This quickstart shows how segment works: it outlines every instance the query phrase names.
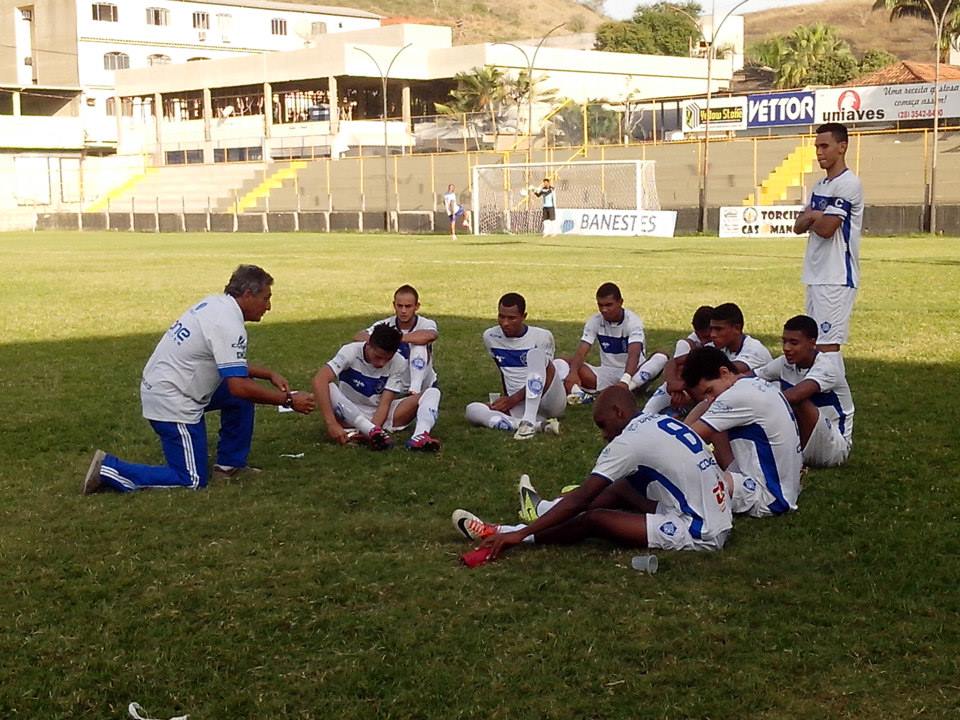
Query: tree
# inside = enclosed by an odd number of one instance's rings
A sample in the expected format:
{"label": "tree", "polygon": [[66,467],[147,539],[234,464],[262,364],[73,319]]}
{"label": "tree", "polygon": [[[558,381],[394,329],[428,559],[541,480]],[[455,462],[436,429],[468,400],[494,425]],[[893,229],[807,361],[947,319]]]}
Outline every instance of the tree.
{"label": "tree", "polygon": [[777,87],[784,88],[799,87],[810,83],[809,77],[815,65],[827,63],[847,63],[845,58],[851,55],[849,47],[836,33],[832,27],[818,23],[811,26],[799,26],[785,37],[785,47],[778,70]]}
{"label": "tree", "polygon": [[457,115],[482,112],[489,113],[493,133],[497,134],[498,126],[497,119],[507,94],[507,86],[504,72],[492,66],[483,66],[468,72],[456,73],[457,88],[450,93],[451,102],[445,104],[435,103],[437,111],[444,114]]}
{"label": "tree", "polygon": [[[885,9],[890,11],[890,22],[907,17],[926,19],[933,22],[933,18],[925,0],[874,0],[873,11]],[[960,4],[954,0],[946,17],[940,49],[940,62],[946,62],[949,58],[949,40],[960,33]],[[937,19],[943,16],[948,0],[929,0]]]}
{"label": "tree", "polygon": [[838,85],[846,82],[859,75],[859,64],[851,54],[834,54],[821,57],[814,62],[804,80],[804,84],[821,85]]}
{"label": "tree", "polygon": [[859,75],[864,75],[889,66],[897,62],[898,58],[890,52],[880,49],[872,49],[865,52],[860,62],[859,71]]}
{"label": "tree", "polygon": [[675,3],[659,2],[651,6],[638,6],[631,21],[604,23],[597,30],[595,49],[607,51],[680,56],[689,56],[689,42],[701,39],[701,31],[695,19],[702,11],[701,6],[696,2]]}
{"label": "tree", "polygon": [[756,42],[748,48],[746,60],[748,64],[774,69],[780,69],[787,49],[785,35],[778,35],[773,37]]}
{"label": "tree", "polygon": [[597,28],[594,49],[604,51],[644,54],[656,54],[657,46],[652,33],[649,29],[630,21],[610,22],[603,23]]}

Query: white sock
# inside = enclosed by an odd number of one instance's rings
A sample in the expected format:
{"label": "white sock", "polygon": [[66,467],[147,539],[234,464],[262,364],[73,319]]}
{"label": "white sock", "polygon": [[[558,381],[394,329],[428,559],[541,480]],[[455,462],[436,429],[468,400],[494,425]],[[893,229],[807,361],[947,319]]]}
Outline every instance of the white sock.
{"label": "white sock", "polygon": [[420,393],[422,389],[425,375],[429,360],[427,347],[423,345],[410,345],[409,367],[410,377],[410,393]]}
{"label": "white sock", "polygon": [[662,352],[655,353],[641,365],[633,376],[630,383],[630,389],[632,390],[645,384],[660,374],[663,370],[668,360],[667,356]]}
{"label": "white sock", "polygon": [[557,498],[552,500],[541,500],[537,505],[536,509],[538,517],[545,514],[554,507],[560,502],[561,498]]}
{"label": "white sock", "polygon": [[336,384],[330,382],[329,387],[331,402],[334,409],[335,415],[349,426],[355,428],[360,431],[363,435],[368,436],[375,426],[359,409],[354,403],[345,397]]}
{"label": "white sock", "polygon": [[543,351],[537,347],[527,352],[527,373],[525,391],[523,421],[536,424],[541,400],[545,387],[546,363],[546,357]]}
{"label": "white sock", "polygon": [[[500,525],[498,532],[501,533],[508,533],[523,529],[528,526],[524,524],[520,524],[516,525]],[[535,543],[534,535],[529,535],[524,538],[523,542],[528,543]]]}
{"label": "white sock", "polygon": [[436,422],[438,416],[441,394],[438,388],[429,388],[420,397],[417,411],[415,428],[412,437],[416,437],[431,430]]}
{"label": "white sock", "polygon": [[468,422],[473,425],[512,432],[516,431],[518,424],[517,420],[511,416],[503,413],[491,410],[486,404],[478,402],[472,402],[466,407],[465,416]]}

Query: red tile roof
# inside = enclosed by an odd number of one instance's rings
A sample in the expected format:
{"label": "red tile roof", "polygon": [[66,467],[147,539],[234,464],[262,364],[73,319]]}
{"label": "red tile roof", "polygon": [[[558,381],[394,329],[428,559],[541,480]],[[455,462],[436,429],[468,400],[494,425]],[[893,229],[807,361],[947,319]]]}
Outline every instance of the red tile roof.
{"label": "red tile roof", "polygon": [[[935,77],[935,63],[923,63],[908,61],[901,61],[849,81],[844,85],[853,86],[902,84],[934,82]],[[960,80],[960,67],[941,63],[940,68],[940,80]]]}

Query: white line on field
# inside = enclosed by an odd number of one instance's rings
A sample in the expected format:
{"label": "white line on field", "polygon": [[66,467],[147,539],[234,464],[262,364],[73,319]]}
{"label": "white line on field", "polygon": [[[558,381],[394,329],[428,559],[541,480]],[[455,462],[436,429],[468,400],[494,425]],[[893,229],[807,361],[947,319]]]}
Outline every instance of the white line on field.
{"label": "white line on field", "polygon": [[[662,266],[653,265],[646,263],[640,263],[628,265],[618,264],[598,264],[594,265],[577,263],[515,262],[496,261],[446,260],[413,258],[406,257],[382,258],[391,262],[413,262],[418,264],[467,265],[493,265],[503,267],[544,267],[594,269],[632,269],[655,270],[676,270],[676,265]],[[739,266],[726,266],[713,264],[710,269],[715,270],[760,271],[766,268]]]}

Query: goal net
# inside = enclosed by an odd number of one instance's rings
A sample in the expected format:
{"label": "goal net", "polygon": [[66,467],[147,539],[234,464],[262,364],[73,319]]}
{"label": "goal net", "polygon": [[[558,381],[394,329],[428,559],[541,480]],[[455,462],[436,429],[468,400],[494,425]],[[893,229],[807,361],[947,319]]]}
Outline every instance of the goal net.
{"label": "goal net", "polygon": [[550,178],[554,189],[555,206],[559,208],[625,210],[660,210],[655,183],[654,161],[584,161],[561,163],[527,163],[478,165],[473,168],[472,207],[475,232],[479,234],[505,233],[524,234],[540,234],[542,230],[542,202],[532,191],[540,187],[544,178]]}

